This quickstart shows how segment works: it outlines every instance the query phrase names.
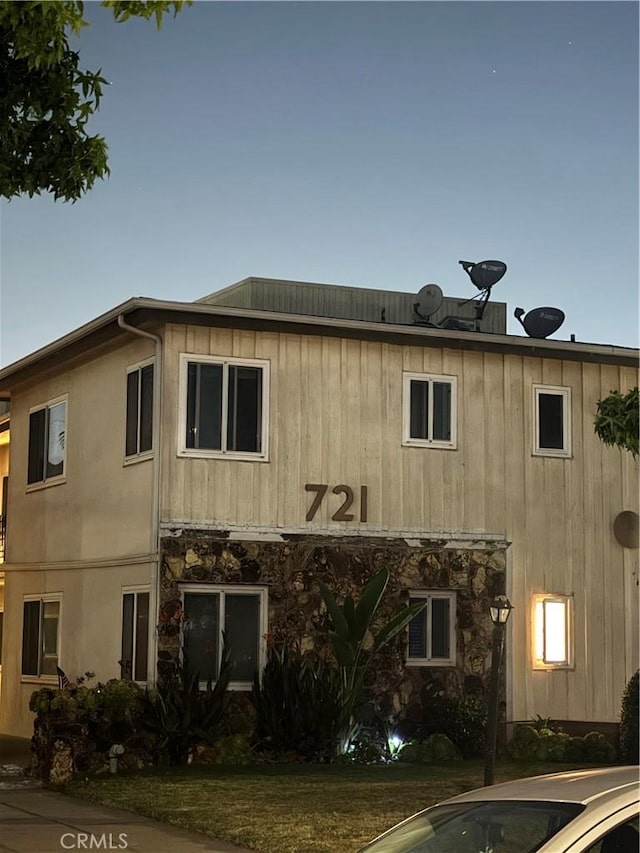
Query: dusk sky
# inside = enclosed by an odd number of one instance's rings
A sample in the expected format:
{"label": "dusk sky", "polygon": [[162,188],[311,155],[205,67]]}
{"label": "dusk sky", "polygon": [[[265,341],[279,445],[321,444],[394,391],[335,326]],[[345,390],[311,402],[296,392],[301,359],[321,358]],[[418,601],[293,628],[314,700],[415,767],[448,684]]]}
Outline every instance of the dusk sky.
{"label": "dusk sky", "polygon": [[76,42],[85,68],[101,69],[111,84],[89,129],[108,139],[112,175],[76,204],[54,203],[50,197],[16,199],[1,206],[0,364],[7,365],[134,295],[189,302],[250,275],[416,292],[426,283],[437,282],[448,296],[470,297],[477,293],[457,261],[504,260],[509,271],[493,292],[493,299],[508,302],[509,333],[525,334],[513,317],[515,307],[560,306],[568,317],[554,338],[638,346],[638,4],[634,2],[240,2],[198,2],[156,30],[153,22],[114,23],[108,10],[87,3],[90,26]]}

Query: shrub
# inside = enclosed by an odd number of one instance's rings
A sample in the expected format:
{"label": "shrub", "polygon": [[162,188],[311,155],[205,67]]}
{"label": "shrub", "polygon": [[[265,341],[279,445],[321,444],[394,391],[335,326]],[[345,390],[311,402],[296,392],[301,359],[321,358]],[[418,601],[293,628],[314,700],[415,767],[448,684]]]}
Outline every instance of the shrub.
{"label": "shrub", "polygon": [[640,709],[639,704],[639,671],[636,671],[629,681],[624,692],[622,699],[620,727],[620,757],[623,762],[629,764],[636,764],[640,761],[639,730]]}
{"label": "shrub", "polygon": [[399,761],[411,763],[436,763],[462,759],[461,752],[447,736],[441,733],[430,735],[423,743],[412,741],[406,744],[399,750],[398,757]]}
{"label": "shrub", "polygon": [[516,727],[512,740],[507,744],[506,751],[508,756],[516,760],[531,761],[536,760],[538,752],[540,737],[538,732],[533,726],[527,725],[522,725]]}
{"label": "shrub", "polygon": [[517,727],[512,739],[507,745],[506,752],[512,759],[526,761],[554,761],[608,763],[615,761],[616,755],[615,750],[600,732],[592,732],[583,737],[571,737],[565,733],[543,728],[538,732],[533,726],[523,725]]}
{"label": "shrub", "polygon": [[585,752],[585,760],[590,762],[599,763],[610,763],[616,760],[616,752],[614,748],[606,739],[602,733],[598,732],[591,732],[584,736]]}
{"label": "shrub", "polygon": [[438,697],[431,698],[425,708],[424,718],[427,730],[432,732],[445,734],[457,747],[465,759],[483,758],[488,709],[485,697],[477,693],[460,698]]}
{"label": "shrub", "polygon": [[338,748],[339,735],[344,723],[340,677],[337,669],[321,658],[310,654],[302,654],[297,648],[284,645],[281,649],[273,647],[269,649],[261,681],[256,677],[251,696],[256,713],[256,736],[263,746],[279,754],[292,752],[306,760],[328,759],[334,756]]}

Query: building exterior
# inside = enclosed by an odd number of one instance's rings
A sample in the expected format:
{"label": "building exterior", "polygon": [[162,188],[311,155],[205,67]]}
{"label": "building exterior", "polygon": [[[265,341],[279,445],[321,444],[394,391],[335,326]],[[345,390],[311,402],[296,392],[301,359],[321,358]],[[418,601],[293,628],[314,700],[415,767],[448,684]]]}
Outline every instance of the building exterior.
{"label": "building exterior", "polygon": [[[390,568],[389,605],[425,598],[427,606],[377,674],[390,711],[419,716],[429,691],[472,692],[485,684],[490,662],[489,601],[505,591],[514,605],[507,654],[506,716],[511,721],[539,716],[597,724],[616,723],[623,686],[638,666],[638,551],[618,543],[612,525],[620,511],[638,508],[638,466],[629,454],[601,445],[592,428],[597,401],[614,389],[624,392],[638,384],[638,351],[633,349],[505,335],[506,306],[491,302],[477,331],[415,323],[411,295],[251,278],[192,304],[135,298],[0,372],[0,397],[11,397],[10,479],[6,497],[5,614],[0,730],[13,734],[30,734],[29,694],[41,684],[56,683],[57,665],[73,678],[91,669],[101,680],[122,675],[147,683],[183,647],[203,678],[216,676],[223,629],[229,633],[235,661],[233,688],[247,690],[264,657],[267,639],[298,638],[305,649],[317,643],[327,622],[316,581],[323,580],[340,594],[359,589],[380,567]],[[474,308],[446,299],[440,313],[466,317],[473,326]]]}

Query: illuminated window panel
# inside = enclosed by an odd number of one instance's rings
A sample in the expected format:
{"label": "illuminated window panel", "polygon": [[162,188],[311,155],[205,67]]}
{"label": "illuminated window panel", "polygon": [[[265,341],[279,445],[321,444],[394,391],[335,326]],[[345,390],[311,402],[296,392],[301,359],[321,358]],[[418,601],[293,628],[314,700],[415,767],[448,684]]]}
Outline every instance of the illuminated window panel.
{"label": "illuminated window panel", "polygon": [[533,606],[533,664],[536,669],[570,668],[572,664],[572,597],[564,595],[535,595]]}

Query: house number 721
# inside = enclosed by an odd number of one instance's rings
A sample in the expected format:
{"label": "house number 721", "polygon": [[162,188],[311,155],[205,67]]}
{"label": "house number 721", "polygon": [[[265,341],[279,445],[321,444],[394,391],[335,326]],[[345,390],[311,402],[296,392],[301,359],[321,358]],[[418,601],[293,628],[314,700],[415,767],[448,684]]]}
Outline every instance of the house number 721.
{"label": "house number 721", "polygon": [[[346,511],[352,506],[354,499],[354,491],[350,486],[343,484],[334,486],[331,490],[333,494],[340,495],[344,495],[343,501],[339,507],[330,518],[335,521],[352,521],[355,515]],[[327,484],[304,484],[305,491],[310,492],[316,492],[313,500],[306,514],[306,521],[311,521],[316,514],[329,488]],[[360,486],[360,522],[367,522],[367,486]]]}

